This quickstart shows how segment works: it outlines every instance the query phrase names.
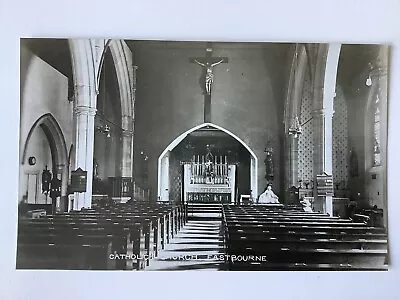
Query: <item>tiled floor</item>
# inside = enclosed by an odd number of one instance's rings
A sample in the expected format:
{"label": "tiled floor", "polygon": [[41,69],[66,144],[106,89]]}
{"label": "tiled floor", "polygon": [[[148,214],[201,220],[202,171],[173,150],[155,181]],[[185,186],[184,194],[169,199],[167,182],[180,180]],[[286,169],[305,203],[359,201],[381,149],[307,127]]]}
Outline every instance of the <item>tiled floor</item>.
{"label": "tiled floor", "polygon": [[160,251],[159,256],[151,261],[149,266],[145,268],[145,271],[158,271],[189,270],[219,270],[223,266],[216,255],[223,254],[223,242],[221,232],[221,220],[212,220],[200,219],[198,220],[189,220],[182,230],[174,237],[164,250]]}

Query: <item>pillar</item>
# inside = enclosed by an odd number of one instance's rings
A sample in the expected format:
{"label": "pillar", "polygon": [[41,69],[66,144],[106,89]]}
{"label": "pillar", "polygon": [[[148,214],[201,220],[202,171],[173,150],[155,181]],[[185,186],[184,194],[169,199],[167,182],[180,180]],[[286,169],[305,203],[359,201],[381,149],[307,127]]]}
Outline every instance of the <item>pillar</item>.
{"label": "pillar", "polygon": [[121,152],[122,150],[121,157],[121,177],[132,177],[133,157],[133,131],[130,129],[133,128],[133,120],[131,116],[123,116],[122,119],[122,147]]}
{"label": "pillar", "polygon": [[[341,44],[330,44],[328,45],[320,45],[319,58],[314,80],[314,90],[313,131],[313,160],[314,164],[313,168],[314,178],[314,210],[323,212],[333,216],[333,205],[332,196],[318,196],[316,184],[316,176],[325,173],[332,176],[332,123],[334,110],[333,109],[333,103],[335,95],[336,85],[337,70],[339,59]],[[323,77],[323,85],[322,82],[321,77]]]}
{"label": "pillar", "polygon": [[68,208],[68,183],[69,179],[68,175],[69,175],[68,171],[68,167],[65,165],[58,165],[59,172],[61,175],[61,193],[60,202],[58,206],[58,210],[61,212],[65,212]]}
{"label": "pillar", "polygon": [[292,187],[293,186],[298,187],[298,151],[299,153],[298,146],[298,138],[294,138],[293,136],[289,136],[288,138],[289,142],[289,152],[290,158],[289,156],[290,165],[290,169],[289,184],[288,188]]}
{"label": "pillar", "polygon": [[[94,122],[97,108],[90,106],[80,105],[80,103],[96,103],[96,99],[97,94],[94,89],[89,86],[80,86],[76,88],[76,102],[77,104],[74,110],[76,126],[75,127],[75,143],[76,147],[75,152],[75,169],[80,168],[85,171],[87,171],[87,181],[86,192],[82,193],[75,193],[74,198],[73,209],[78,210],[91,207],[92,197],[93,169],[94,131]],[[95,98],[93,99],[84,99],[86,98]]]}
{"label": "pillar", "polygon": [[332,216],[333,212],[332,196],[317,196],[316,176],[324,173],[332,175],[332,127],[333,109],[328,111],[320,109],[313,111],[313,123],[314,145],[313,154],[314,170],[314,210],[324,212],[322,213],[327,213]]}

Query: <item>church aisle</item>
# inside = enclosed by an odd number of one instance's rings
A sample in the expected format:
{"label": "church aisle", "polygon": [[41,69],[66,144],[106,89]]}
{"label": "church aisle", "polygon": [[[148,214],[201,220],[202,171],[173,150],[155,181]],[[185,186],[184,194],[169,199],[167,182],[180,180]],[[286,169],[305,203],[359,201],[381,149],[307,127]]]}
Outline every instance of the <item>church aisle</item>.
{"label": "church aisle", "polygon": [[202,270],[209,271],[220,270],[223,266],[222,261],[218,261],[215,256],[219,254],[223,254],[223,238],[221,232],[221,221],[213,220],[189,220],[182,230],[174,237],[164,250],[160,251],[159,256],[151,261],[149,266],[145,267],[145,271],[171,271]]}

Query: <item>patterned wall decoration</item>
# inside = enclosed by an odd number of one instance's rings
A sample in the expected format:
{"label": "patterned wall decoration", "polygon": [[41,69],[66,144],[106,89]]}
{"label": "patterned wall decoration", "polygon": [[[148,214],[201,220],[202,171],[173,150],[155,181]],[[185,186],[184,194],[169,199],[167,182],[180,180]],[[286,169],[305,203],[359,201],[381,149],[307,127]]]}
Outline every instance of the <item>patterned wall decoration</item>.
{"label": "patterned wall decoration", "polygon": [[333,131],[333,176],[335,185],[335,189],[337,183],[339,189],[343,189],[347,186],[348,178],[348,162],[349,158],[348,156],[349,152],[348,145],[348,135],[347,104],[344,97],[343,92],[340,87],[337,87],[336,92],[336,97],[334,98],[334,102]]}
{"label": "patterned wall decoration", "polygon": [[169,178],[170,182],[169,191],[169,195],[170,201],[174,202],[175,203],[180,203],[181,199],[182,180],[183,176],[182,171],[182,167],[178,158],[175,152],[173,151],[172,151],[170,156],[169,169]]}
{"label": "patterned wall decoration", "polygon": [[[313,179],[313,122],[312,120],[306,124],[302,127],[303,131],[298,140],[298,179],[302,181],[301,186],[304,187],[306,182],[310,183]],[[311,84],[309,76],[305,76],[305,80],[302,93],[301,108],[301,113],[299,119],[300,123],[302,124],[309,120],[312,116],[312,93]]]}

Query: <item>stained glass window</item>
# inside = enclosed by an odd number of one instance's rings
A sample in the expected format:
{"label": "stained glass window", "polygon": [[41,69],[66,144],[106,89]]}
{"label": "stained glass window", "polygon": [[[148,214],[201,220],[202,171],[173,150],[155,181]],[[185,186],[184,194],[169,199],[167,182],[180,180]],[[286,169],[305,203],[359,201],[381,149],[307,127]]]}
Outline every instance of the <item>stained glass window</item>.
{"label": "stained glass window", "polygon": [[373,166],[380,166],[381,164],[381,147],[380,126],[380,111],[379,107],[380,101],[379,102],[379,97],[377,94],[377,96],[374,103],[374,108],[373,112],[374,122],[373,133],[374,131],[373,146]]}

